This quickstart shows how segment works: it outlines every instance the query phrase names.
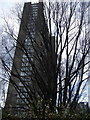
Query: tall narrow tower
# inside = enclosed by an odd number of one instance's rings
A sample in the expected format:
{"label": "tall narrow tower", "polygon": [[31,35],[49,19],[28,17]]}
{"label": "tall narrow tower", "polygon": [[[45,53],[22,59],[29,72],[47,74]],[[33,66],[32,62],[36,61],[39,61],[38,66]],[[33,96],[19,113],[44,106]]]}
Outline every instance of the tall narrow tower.
{"label": "tall narrow tower", "polygon": [[32,42],[37,39],[38,43],[40,42],[39,39],[38,35],[42,28],[44,29],[44,27],[48,36],[48,32],[47,27],[45,29],[45,22],[43,12],[43,4],[42,2],[34,4],[32,4],[29,2],[30,3],[25,3],[23,11],[21,23],[18,37],[17,42],[17,44],[14,57],[12,70],[10,80],[8,91],[5,108],[3,113],[5,114],[12,114],[16,116],[23,115],[23,116],[28,115],[28,107],[29,103],[28,100],[31,99],[30,95],[26,93],[28,92],[26,91],[30,91],[30,87],[28,86],[32,86],[32,67],[30,63],[30,60],[32,60],[34,54],[34,50],[32,46]]}

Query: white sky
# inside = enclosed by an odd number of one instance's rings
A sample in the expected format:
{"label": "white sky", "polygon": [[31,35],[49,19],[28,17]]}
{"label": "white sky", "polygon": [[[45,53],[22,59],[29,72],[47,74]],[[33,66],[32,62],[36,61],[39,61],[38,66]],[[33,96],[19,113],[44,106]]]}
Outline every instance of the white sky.
{"label": "white sky", "polygon": [[14,4],[22,2],[38,2],[38,0],[0,0],[0,11],[1,9],[5,10],[13,6]]}
{"label": "white sky", "polygon": [[[0,0],[0,19],[3,15],[3,13],[5,13],[9,12],[10,9],[14,7],[16,3],[21,3],[19,2],[23,3],[26,2],[30,2],[34,3],[40,1],[38,0]],[[1,22],[0,21],[0,23],[1,23]]]}

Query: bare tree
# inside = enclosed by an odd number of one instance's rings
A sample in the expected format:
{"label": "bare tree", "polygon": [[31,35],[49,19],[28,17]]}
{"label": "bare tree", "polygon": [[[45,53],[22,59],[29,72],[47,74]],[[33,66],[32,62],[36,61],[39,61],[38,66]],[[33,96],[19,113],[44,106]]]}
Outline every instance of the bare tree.
{"label": "bare tree", "polygon": [[[82,94],[85,87],[85,83],[86,83],[88,79],[87,75],[88,69],[88,65],[90,61],[87,61],[87,56],[90,48],[88,46],[89,40],[88,33],[89,35],[88,26],[88,22],[86,18],[87,18],[87,10],[89,5],[87,3],[81,2],[58,2],[52,3],[54,2],[49,2],[48,4],[44,3],[44,16],[43,21],[41,27],[40,26],[41,23],[39,22],[36,24],[35,23],[37,33],[35,38],[32,36],[27,25],[27,21],[21,21],[23,24],[22,30],[24,35],[28,30],[27,40],[31,42],[30,43],[31,47],[27,47],[27,45],[25,45],[25,42],[22,37],[18,36],[16,39],[13,35],[13,30],[12,33],[8,23],[9,22],[6,22],[7,26],[5,32],[17,42],[17,45],[14,44],[14,47],[16,47],[16,51],[20,51],[19,52],[15,52],[15,54],[12,70],[10,68],[2,58],[3,65],[8,74],[11,76],[10,81],[13,85],[20,96],[20,97],[30,109],[29,105],[33,105],[35,107],[34,111],[37,115],[37,111],[43,109],[44,114],[48,105],[49,107],[50,112],[55,112],[57,108],[58,112],[60,112],[62,105],[66,108],[69,106],[71,110],[75,109]],[[23,71],[24,74],[28,75],[29,79],[31,79],[31,81],[27,83],[28,82],[24,82],[20,75],[20,73],[17,68],[17,63],[15,63],[15,59],[17,60],[18,58],[19,63],[25,64],[23,60],[21,58],[23,54],[27,60],[27,63],[29,67],[28,70],[30,72]],[[29,100],[18,85],[18,83],[22,84],[30,99]],[[9,49],[6,47],[7,54],[9,55],[10,59],[13,59]],[[38,22],[43,18],[38,17]],[[16,78],[19,82],[14,82]],[[38,100],[42,101],[40,105]],[[44,28],[43,24],[46,24]],[[39,103],[39,106],[35,105]],[[22,98],[24,95],[25,99]],[[31,49],[29,52],[27,50]],[[27,102],[25,100],[26,98]]]}

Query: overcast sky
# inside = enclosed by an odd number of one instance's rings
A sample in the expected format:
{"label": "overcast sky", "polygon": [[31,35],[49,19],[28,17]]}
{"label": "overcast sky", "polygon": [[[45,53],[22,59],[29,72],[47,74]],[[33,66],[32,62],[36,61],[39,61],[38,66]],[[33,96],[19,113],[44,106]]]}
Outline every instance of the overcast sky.
{"label": "overcast sky", "polygon": [[0,0],[0,12],[2,10],[6,10],[14,6],[14,4],[22,2],[37,2],[39,0]]}
{"label": "overcast sky", "polygon": [[15,4],[19,2],[37,2],[39,0],[0,0],[0,9],[7,9],[11,7]]}
{"label": "overcast sky", "polygon": [[39,0],[0,0],[0,9],[7,9],[11,7],[15,4],[19,2],[19,3],[22,2],[37,2]]}
{"label": "overcast sky", "polygon": [[[16,4],[22,2],[20,3],[29,2],[33,2],[34,3],[40,1],[38,0],[0,0],[0,18],[3,16],[3,12],[4,13],[10,12],[8,11],[13,8],[15,5]],[[1,21],[0,23],[1,25]]]}

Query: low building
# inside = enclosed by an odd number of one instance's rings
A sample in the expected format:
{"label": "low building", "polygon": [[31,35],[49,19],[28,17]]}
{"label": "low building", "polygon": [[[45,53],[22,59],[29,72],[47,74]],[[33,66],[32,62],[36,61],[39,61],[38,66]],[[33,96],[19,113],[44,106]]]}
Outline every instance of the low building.
{"label": "low building", "polygon": [[77,111],[87,112],[89,110],[88,103],[89,102],[82,102],[78,103],[77,107]]}

